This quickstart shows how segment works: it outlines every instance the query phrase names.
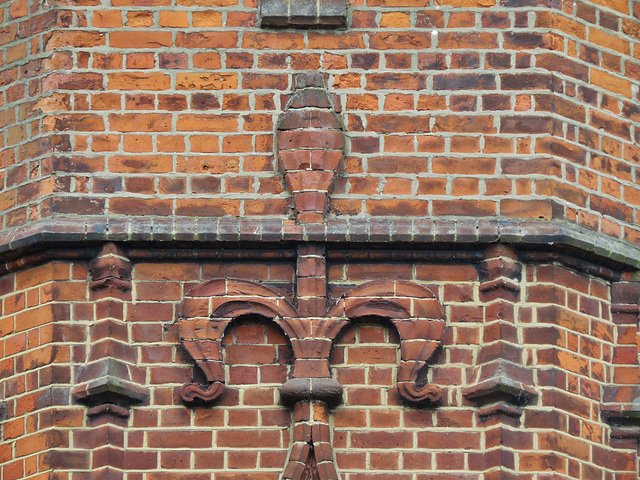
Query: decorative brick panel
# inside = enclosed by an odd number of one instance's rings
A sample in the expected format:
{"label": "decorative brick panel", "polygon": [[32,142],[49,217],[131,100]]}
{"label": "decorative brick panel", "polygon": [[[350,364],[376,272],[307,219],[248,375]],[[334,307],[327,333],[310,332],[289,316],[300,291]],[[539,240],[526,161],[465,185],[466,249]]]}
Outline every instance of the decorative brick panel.
{"label": "decorative brick panel", "polygon": [[[126,317],[131,347],[138,351],[137,367],[145,372],[141,385],[150,390],[149,402],[132,406],[128,420],[98,416],[88,429],[85,406],[69,402],[71,390],[76,385],[68,359],[79,365],[86,361],[89,327],[94,321],[86,263],[59,263],[18,272],[1,279],[3,312],[16,311],[22,325],[35,315],[24,315],[39,306],[19,309],[20,294],[53,283],[56,303],[64,307],[56,314],[57,362],[51,364],[58,383],[37,405],[65,413],[65,420],[56,419],[63,433],[48,457],[56,472],[77,475],[120,475],[134,478],[144,470],[156,476],[203,477],[241,475],[278,479],[288,467],[303,475],[326,475],[332,464],[342,480],[365,475],[377,477],[423,475],[426,467],[432,474],[476,478],[495,474],[542,475],[550,469],[571,479],[569,465],[596,472],[616,471],[618,475],[635,475],[636,438],[628,438],[626,420],[609,419],[618,430],[610,440],[610,427],[599,416],[611,402],[598,393],[617,386],[617,403],[630,398],[632,384],[623,384],[629,362],[626,347],[635,343],[635,325],[611,323],[607,311],[611,302],[610,280],[582,271],[564,266],[562,258],[523,262],[534,255],[528,249],[507,257],[506,267],[492,268],[496,262],[486,253],[485,260],[468,252],[412,252],[351,250],[348,255],[329,248],[327,252],[327,288],[331,304],[343,298],[341,309],[361,318],[335,330],[318,330],[317,338],[335,338],[328,364],[331,380],[342,387],[339,405],[296,389],[295,400],[282,406],[282,389],[294,375],[293,365],[302,358],[324,353],[294,340],[296,335],[304,340],[305,329],[280,329],[275,322],[244,315],[248,310],[234,310],[241,316],[227,327],[220,342],[225,369],[225,392],[212,407],[186,407],[180,397],[181,386],[187,382],[205,383],[204,377],[182,350],[175,314],[187,290],[187,299],[207,299],[207,306],[225,312],[226,295],[212,296],[224,284],[234,305],[258,296],[266,306],[281,298],[289,305],[295,305],[294,289],[265,288],[256,282],[263,277],[266,285],[285,285],[292,280],[293,265],[266,254],[261,260],[237,260],[243,252],[237,250],[235,260],[163,261],[157,250],[148,250],[146,259],[133,262],[131,300],[126,300]],[[476,382],[472,367],[482,356],[484,329],[497,321],[485,322],[485,310],[500,299],[477,302],[490,272],[518,272],[512,265],[521,267],[517,325],[523,364],[534,373],[536,396],[513,418],[509,399],[496,404],[465,400],[462,391]],[[402,300],[428,288],[437,294],[447,320],[440,346],[429,361],[426,379],[443,390],[438,406],[406,406],[400,392],[398,367],[407,353],[399,330],[414,323],[371,317],[362,309],[363,299],[385,299],[380,283],[395,292],[406,288],[392,309],[383,301],[388,317],[400,316]],[[2,384],[9,413],[3,445],[19,446],[20,454],[1,465],[9,472],[26,461],[23,437],[16,428],[40,390],[21,392],[19,378],[27,372],[48,371],[43,363],[33,363],[33,349],[6,355],[3,372],[11,360],[17,371]],[[633,302],[632,295],[621,296],[632,282],[626,273],[613,295],[617,303]],[[227,272],[245,277],[243,282],[211,282],[212,276]],[[334,429],[331,444],[322,440],[327,417]],[[25,331],[16,331],[3,337],[5,349]],[[119,256],[143,258],[139,245]],[[572,432],[576,422],[590,431],[581,437]],[[322,327],[319,318],[311,316],[308,324]],[[204,315],[208,329],[217,322]],[[512,468],[510,459],[518,457],[519,466]],[[484,408],[499,405],[493,415]],[[75,441],[65,444],[66,431]],[[430,312],[428,301],[421,311]]]}

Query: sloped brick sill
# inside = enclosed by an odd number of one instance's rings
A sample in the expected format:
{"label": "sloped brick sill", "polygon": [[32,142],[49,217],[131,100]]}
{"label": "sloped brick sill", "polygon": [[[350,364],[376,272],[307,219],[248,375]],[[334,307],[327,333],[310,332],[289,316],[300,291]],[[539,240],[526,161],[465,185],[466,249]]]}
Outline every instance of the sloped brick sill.
{"label": "sloped brick sill", "polygon": [[106,358],[82,367],[78,374],[81,380],[87,379],[73,389],[73,397],[79,402],[89,406],[88,415],[94,415],[105,413],[113,413],[118,416],[124,417],[128,416],[128,407],[133,404],[142,402],[148,398],[150,392],[145,388],[129,380],[129,374],[127,366],[114,359]]}
{"label": "sloped brick sill", "polygon": [[261,27],[296,28],[335,28],[345,26],[347,22],[347,6],[345,0],[262,0],[260,5]]}
{"label": "sloped brick sill", "polygon": [[510,377],[506,375],[497,375],[497,376],[466,388],[462,391],[465,398],[475,400],[490,397],[503,397],[511,403],[518,405],[527,403],[537,396],[537,394],[534,388]]}
{"label": "sloped brick sill", "polygon": [[297,225],[294,221],[275,218],[208,218],[119,217],[95,219],[80,222],[75,219],[47,219],[13,229],[7,229],[0,234],[0,258],[12,252],[15,257],[27,251],[82,243],[86,247],[88,242],[146,242],[172,244],[179,242],[260,243],[305,242],[358,243],[403,243],[428,245],[457,244],[461,246],[496,243],[501,243],[545,248],[570,247],[592,256],[592,260],[606,265],[615,262],[614,268],[640,268],[640,248],[618,239],[565,222],[540,220],[496,219],[378,219],[330,219],[324,224]]}

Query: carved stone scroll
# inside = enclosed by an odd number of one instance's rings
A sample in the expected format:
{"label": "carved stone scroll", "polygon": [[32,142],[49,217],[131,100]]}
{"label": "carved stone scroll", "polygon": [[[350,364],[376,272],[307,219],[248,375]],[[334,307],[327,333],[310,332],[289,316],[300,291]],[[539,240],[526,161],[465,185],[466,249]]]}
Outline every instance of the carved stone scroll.
{"label": "carved stone scroll", "polygon": [[[321,315],[317,290],[300,288],[303,294],[301,307],[297,310],[280,292],[255,282],[233,279],[216,279],[195,287],[188,292],[182,304],[179,322],[182,345],[204,375],[204,382],[189,382],[182,387],[180,394],[185,403],[216,401],[223,393],[226,384],[222,341],[227,325],[244,315],[259,315],[276,323],[289,338],[295,357],[291,378],[280,388],[280,402],[294,409],[293,438],[288,462],[283,475],[283,480],[338,480],[339,476],[334,463],[329,408],[339,405],[342,400],[342,386],[330,375],[329,358],[333,342],[341,330],[351,321],[369,317],[386,319],[394,325],[400,336],[401,357],[397,383],[399,394],[406,403],[418,406],[437,404],[442,396],[441,388],[428,382],[428,367],[434,360],[442,339],[445,325],[443,308],[431,291],[415,283],[407,281],[373,281],[354,288],[337,300],[325,315]],[[310,262],[314,249],[301,255],[302,260],[315,264],[304,277],[313,279],[325,264]]]}
{"label": "carved stone scroll", "polygon": [[351,319],[373,316],[389,320],[396,328],[400,337],[401,355],[397,384],[400,395],[406,403],[414,405],[426,405],[438,403],[443,395],[439,386],[428,383],[426,375],[429,363],[433,361],[437,350],[441,343],[445,325],[443,308],[432,292],[428,289],[412,282],[396,280],[391,282],[383,281],[373,281],[348,291],[330,310],[328,316],[333,317],[341,316]]}
{"label": "carved stone scroll", "polygon": [[205,383],[191,382],[184,385],[180,393],[182,399],[187,403],[200,402],[210,403],[215,401],[222,395],[226,383],[223,363],[222,340],[226,328],[233,319],[250,314],[258,315],[274,321],[291,337],[296,334],[282,318],[297,316],[295,309],[281,293],[268,287],[252,282],[234,279],[216,279],[195,287],[188,292],[182,304],[179,322],[182,344],[199,369],[204,373]]}

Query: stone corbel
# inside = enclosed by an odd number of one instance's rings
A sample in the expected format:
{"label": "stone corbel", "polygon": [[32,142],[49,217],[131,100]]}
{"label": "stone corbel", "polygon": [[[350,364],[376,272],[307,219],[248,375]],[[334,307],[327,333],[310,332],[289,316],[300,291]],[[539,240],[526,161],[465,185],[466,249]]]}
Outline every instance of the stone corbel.
{"label": "stone corbel", "polygon": [[262,0],[260,6],[261,26],[266,27],[331,28],[345,26],[347,19],[347,1],[341,0]]}
{"label": "stone corbel", "polygon": [[148,398],[149,391],[133,380],[137,372],[135,364],[135,351],[130,347],[128,333],[123,316],[123,304],[131,300],[131,263],[122,250],[114,243],[106,243],[95,259],[90,262],[89,269],[92,280],[90,284],[91,297],[95,304],[96,317],[90,331],[91,343],[88,362],[77,371],[78,384],[72,391],[72,395],[78,402],[86,404],[89,408],[87,412],[89,417],[107,414],[123,418],[129,417],[129,405],[142,402]]}

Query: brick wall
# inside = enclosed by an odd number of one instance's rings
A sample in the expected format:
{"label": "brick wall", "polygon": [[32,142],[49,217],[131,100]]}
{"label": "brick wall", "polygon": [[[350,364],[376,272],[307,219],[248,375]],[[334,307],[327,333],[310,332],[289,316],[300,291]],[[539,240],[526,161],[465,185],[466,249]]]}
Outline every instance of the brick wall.
{"label": "brick wall", "polygon": [[2,478],[50,478],[51,471],[60,465],[60,457],[56,455],[57,449],[70,447],[69,429],[82,427],[85,413],[69,406],[69,385],[73,377],[72,366],[86,348],[83,343],[86,339],[85,329],[69,323],[72,308],[80,317],[87,308],[85,301],[87,271],[82,265],[72,266],[67,263],[52,263],[3,277],[0,289],[2,304],[2,360],[1,367],[4,421],[2,429]]}
{"label": "brick wall", "polygon": [[251,0],[89,0],[30,3],[20,0],[1,3],[0,110],[0,394],[2,479],[109,480],[453,480],[636,479],[640,425],[638,342],[640,239],[638,163],[640,1],[634,0],[369,0],[348,5],[345,28],[306,28],[319,23],[343,24],[338,1],[315,16],[278,15],[276,0],[263,2],[270,25],[290,21],[295,29],[260,26],[260,5]]}
{"label": "brick wall", "polygon": [[273,30],[259,27],[257,3],[228,1],[136,2],[132,0],[105,4],[89,1],[48,3],[43,13],[21,1],[5,3],[3,86],[3,226],[7,228],[54,215],[115,218],[125,216],[288,216],[292,205],[274,151],[273,132],[293,86],[292,73],[313,70],[325,72],[327,88],[346,132],[345,158],[338,166],[330,200],[331,216],[452,216],[562,219],[638,244],[637,131],[638,59],[638,4],[634,1],[417,1],[355,3],[349,7],[349,27],[344,31]]}
{"label": "brick wall", "polygon": [[[335,262],[329,267],[333,302],[348,288],[374,279],[403,277],[432,289],[446,308],[446,327],[439,352],[430,367],[428,380],[444,389],[439,404],[420,408],[405,405],[396,388],[401,357],[397,329],[379,317],[364,317],[340,330],[330,357],[332,376],[343,385],[342,403],[324,414],[316,408],[316,415],[330,425],[335,464],[343,479],[480,479],[505,469],[524,478],[636,478],[636,438],[620,438],[606,421],[607,392],[613,384],[616,403],[625,404],[624,389],[639,384],[636,326],[611,315],[611,281],[554,263],[525,264],[520,285],[521,301],[515,306],[512,337],[503,326],[499,338],[489,331],[497,299],[482,299],[485,289],[475,267],[466,263],[410,262],[404,266],[379,260],[374,267],[362,261]],[[182,347],[176,317],[185,291],[227,271],[246,272],[245,278],[258,278],[267,271],[289,273],[271,276],[276,285],[291,285],[291,266],[268,262],[244,263],[139,262],[133,268],[131,298],[124,303],[124,317],[129,332],[128,353],[113,348],[111,355],[135,366],[140,373],[131,377],[150,392],[147,399],[130,407],[130,416],[86,415],[87,409],[70,395],[82,379],[82,366],[93,360],[97,320],[90,294],[87,265],[58,262],[27,270],[3,278],[3,393],[8,413],[1,444],[3,478],[52,478],[203,479],[279,479],[291,455],[290,444],[296,437],[302,412],[281,405],[278,390],[290,376],[294,357],[289,339],[279,327],[260,316],[241,316],[227,328],[222,342],[227,385],[221,399],[212,406],[185,406],[178,392],[185,382],[203,380]],[[491,412],[495,399],[481,400],[466,393],[486,359],[482,349],[497,342],[516,343],[519,358],[503,348],[501,356],[528,369],[537,395],[528,402],[497,401],[518,411]],[[491,464],[497,451],[501,461]]]}
{"label": "brick wall", "polygon": [[71,68],[70,58],[53,52],[54,41],[48,46],[59,15],[46,4],[21,0],[3,5],[1,17],[0,42],[3,54],[0,68],[2,97],[0,102],[2,134],[2,146],[0,150],[0,161],[2,190],[0,194],[0,208],[3,212],[2,228],[17,227],[40,217],[39,205],[44,197],[50,196],[56,189],[50,162],[51,155],[57,148],[68,149],[68,138],[57,135],[47,116],[51,109],[55,109],[56,99],[61,99],[60,107],[64,107],[63,95],[53,95],[53,90],[44,78],[57,69]]}

